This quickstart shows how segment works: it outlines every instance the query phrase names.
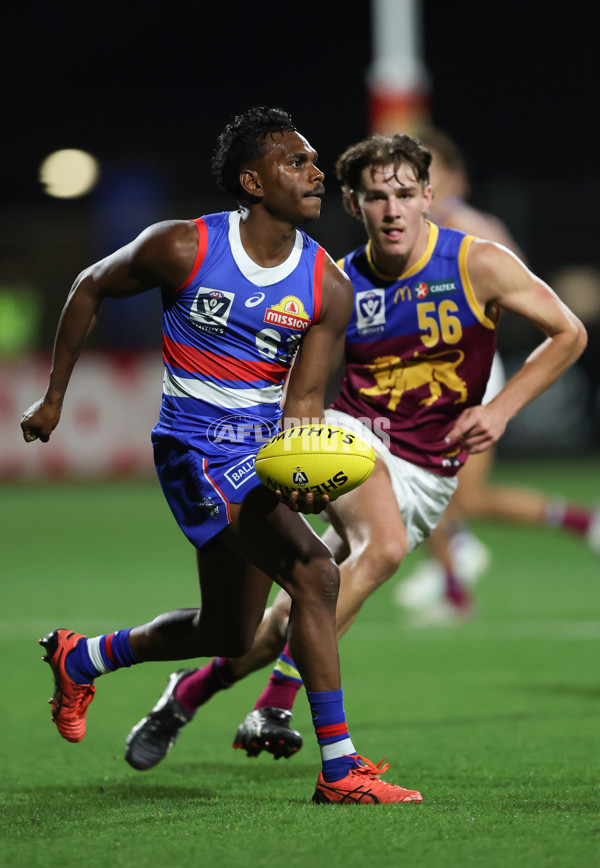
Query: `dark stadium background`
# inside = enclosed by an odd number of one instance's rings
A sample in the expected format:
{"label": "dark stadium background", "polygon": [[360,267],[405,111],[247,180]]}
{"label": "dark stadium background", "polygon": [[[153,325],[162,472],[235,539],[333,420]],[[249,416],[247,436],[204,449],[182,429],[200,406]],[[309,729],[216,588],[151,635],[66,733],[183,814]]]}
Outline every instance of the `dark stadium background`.
{"label": "dark stadium background", "polygon": [[[354,868],[376,862],[376,866],[587,867],[598,863],[598,558],[575,537],[545,528],[475,521],[473,529],[493,555],[490,567],[475,590],[475,617],[466,624],[419,628],[394,604],[395,590],[427,553],[422,546],[368,602],[340,646],[346,707],[359,750],[375,761],[386,755],[390,781],[421,788],[425,801],[418,810],[310,810],[318,754],[306,700],[296,703],[294,724],[305,736],[305,749],[288,764],[246,758],[229,747],[236,728],[264,686],[267,669],[214,699],[162,766],[141,776],[122,761],[125,735],[155,701],[174,664],[149,664],[100,680],[84,743],[71,746],[58,736],[48,714],[52,679],[35,640],[60,625],[95,635],[146,621],[176,605],[198,605],[193,553],[170,515],[152,466],[150,432],[157,410],[140,406],[139,377],[125,364],[109,381],[106,348],[137,347],[156,362],[156,404],[161,399],[159,294],[147,293],[137,310],[106,307],[73,379],[60,423],[49,444],[24,444],[19,427],[20,414],[43,392],[56,322],[70,285],[80,269],[157,218],[192,216],[233,205],[212,183],[208,163],[216,135],[231,115],[259,101],[285,106],[320,153],[329,191],[321,221],[309,230],[337,256],[362,241],[361,226],[342,212],[332,167],[339,151],[367,133],[366,72],[372,59],[370,2],[334,0],[105,1],[13,0],[0,15],[0,547],[3,582],[0,627],[2,770],[0,778],[0,861],[3,866],[86,868],[208,865],[212,868]],[[422,0],[433,122],[456,138],[468,157],[474,203],[504,217],[538,274],[552,281],[558,268],[583,264],[599,270],[598,34],[589,2]],[[600,298],[587,296],[588,349],[574,371],[512,422],[501,444],[492,480],[594,505],[600,486]],[[70,201],[47,197],[37,179],[38,165],[50,151],[71,147],[88,149],[102,162],[102,181],[90,195]],[[34,287],[42,320],[30,348],[13,356],[1,347],[10,325],[2,293],[12,285],[16,294]],[[505,361],[518,363],[539,336],[506,317],[500,329]],[[138,478],[133,458],[147,463]]]}
{"label": "dark stadium background", "polygon": [[[325,0],[317,6],[233,0],[221,4],[180,2],[59,3],[14,3],[3,19],[2,56],[3,71],[2,108],[5,156],[1,170],[5,203],[40,202],[34,169],[49,149],[77,143],[109,158],[129,154],[168,165],[175,195],[184,196],[213,191],[206,167],[215,135],[233,112],[263,100],[289,108],[322,152],[325,165],[348,143],[366,133],[365,73],[372,58],[370,4],[367,0],[344,4]],[[543,2],[483,4],[467,1],[459,4],[423,3],[425,62],[431,78],[432,112],[435,123],[452,133],[466,149],[476,185],[506,179],[517,184],[549,183],[560,178],[561,196],[555,207],[565,215],[565,199],[572,199],[578,214],[589,211],[600,176],[597,160],[597,36],[583,14],[584,5],[577,2],[553,8]],[[564,180],[576,184],[566,197]]]}
{"label": "dark stadium background", "polygon": [[[213,185],[208,164],[216,136],[231,115],[257,103],[277,104],[289,110],[321,156],[330,194],[320,223],[310,230],[336,257],[362,241],[361,227],[342,213],[333,172],[335,157],[345,146],[368,133],[366,74],[373,57],[370,2],[295,4],[230,0],[221,3],[133,2],[104,4],[23,2],[4,13],[0,51],[3,85],[0,100],[3,133],[0,262],[16,259],[42,293],[44,309],[39,341],[41,349],[50,347],[57,317],[72,279],[82,267],[157,218],[193,216],[232,205]],[[597,155],[597,36],[580,1],[560,6],[540,2],[484,4],[469,1],[456,4],[429,1],[423,4],[424,61],[430,77],[430,107],[432,122],[452,135],[464,150],[470,172],[473,203],[496,213],[508,223],[536,272],[551,282],[558,268],[574,265],[600,266],[597,241],[600,176]],[[147,212],[121,216],[99,190],[79,200],[63,201],[46,197],[36,176],[40,162],[52,149],[78,147],[97,155],[106,177],[112,171],[155,178]],[[587,311],[591,345],[580,365],[590,385],[581,400],[590,427],[582,444],[567,431],[560,444],[596,449],[598,425],[598,312]],[[158,322],[130,335],[114,335],[108,319],[91,343],[155,345]],[[528,328],[516,322],[502,331],[502,350],[517,362],[535,341]]]}

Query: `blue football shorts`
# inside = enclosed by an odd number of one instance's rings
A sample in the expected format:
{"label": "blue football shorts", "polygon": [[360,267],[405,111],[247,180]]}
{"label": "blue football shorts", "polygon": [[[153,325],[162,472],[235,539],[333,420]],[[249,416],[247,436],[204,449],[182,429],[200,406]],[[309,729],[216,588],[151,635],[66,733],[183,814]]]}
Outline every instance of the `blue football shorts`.
{"label": "blue football shorts", "polygon": [[179,526],[190,542],[200,550],[231,522],[230,503],[241,503],[252,490],[262,484],[256,475],[254,467],[256,452],[261,444],[253,450],[247,446],[241,453],[219,452],[190,443],[186,436],[177,432],[161,433],[155,429],[152,433],[155,466],[164,495]]}

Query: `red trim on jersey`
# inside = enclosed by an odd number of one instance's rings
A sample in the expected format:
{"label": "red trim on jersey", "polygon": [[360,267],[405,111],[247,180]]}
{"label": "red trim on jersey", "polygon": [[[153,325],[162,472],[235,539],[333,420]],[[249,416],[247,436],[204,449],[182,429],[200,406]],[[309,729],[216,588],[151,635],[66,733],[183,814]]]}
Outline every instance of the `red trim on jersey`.
{"label": "red trim on jersey", "polygon": [[202,264],[206,255],[208,236],[206,224],[204,218],[197,218],[192,221],[197,225],[199,235],[197,252],[191,274],[183,284],[174,291],[179,292],[186,288],[192,281],[196,275]]}
{"label": "red trim on jersey", "polygon": [[288,371],[288,366],[274,363],[251,360],[241,361],[228,356],[223,356],[180,344],[163,335],[163,358],[166,363],[189,373],[198,373],[209,374],[220,380],[234,380],[246,382],[253,382],[259,380],[266,380],[273,383],[279,383]]}
{"label": "red trim on jersey", "polygon": [[314,297],[314,306],[313,323],[318,322],[321,308],[322,298],[322,283],[324,263],[325,251],[323,247],[319,246],[315,257],[313,281]]}
{"label": "red trim on jersey", "polygon": [[105,641],[104,648],[105,652],[111,663],[115,664],[115,659],[114,655],[112,651],[112,641],[114,636],[114,632],[113,634],[107,635]]}
{"label": "red trim on jersey", "polygon": [[320,726],[315,727],[316,734],[318,739],[323,738],[328,738],[336,736],[347,735],[348,733],[348,728],[346,722],[342,722],[342,723]]}
{"label": "red trim on jersey", "polygon": [[208,480],[212,486],[221,497],[226,507],[228,521],[231,522],[231,516],[230,512],[229,503],[227,499],[219,487],[210,476],[207,469],[208,463],[206,457],[203,460],[203,471],[205,476]]}

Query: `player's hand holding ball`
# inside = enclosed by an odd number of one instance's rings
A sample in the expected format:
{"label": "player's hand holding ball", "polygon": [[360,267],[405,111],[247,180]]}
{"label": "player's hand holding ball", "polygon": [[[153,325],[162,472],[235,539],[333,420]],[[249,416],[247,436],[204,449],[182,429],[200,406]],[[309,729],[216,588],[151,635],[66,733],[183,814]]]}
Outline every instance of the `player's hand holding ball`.
{"label": "player's hand holding ball", "polygon": [[368,478],[374,468],[375,456],[373,449],[349,430],[328,424],[314,425],[307,424],[286,429],[272,437],[258,452],[255,465],[257,476],[267,488],[280,493],[282,499],[292,510],[308,513],[320,513],[331,501],[357,487]]}

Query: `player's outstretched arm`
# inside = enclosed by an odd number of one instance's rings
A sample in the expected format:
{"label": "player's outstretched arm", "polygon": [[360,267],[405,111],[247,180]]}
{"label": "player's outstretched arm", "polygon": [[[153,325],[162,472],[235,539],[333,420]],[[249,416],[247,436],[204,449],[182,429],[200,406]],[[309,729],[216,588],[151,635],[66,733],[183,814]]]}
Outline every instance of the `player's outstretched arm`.
{"label": "player's outstretched arm", "polygon": [[149,227],[129,244],[84,270],[75,281],[62,312],[56,335],[49,382],[45,395],[25,412],[21,424],[24,438],[28,443],[38,439],[46,443],[59,421],[65,393],[74,367],[87,337],[95,323],[98,311],[104,298],[127,298],[159,286],[175,288],[183,283],[191,271],[198,244],[198,232],[195,224],[187,221],[169,221]]}
{"label": "player's outstretched arm", "polygon": [[492,313],[494,308],[513,312],[524,317],[539,329],[546,337],[493,400],[484,406],[474,407],[464,411],[447,437],[448,443],[459,439],[469,452],[481,452],[493,445],[502,435],[509,420],[523,407],[552,385],[577,359],[586,347],[587,337],[584,326],[547,284],[529,270],[515,255],[495,243],[477,240],[470,245],[467,261],[469,275],[477,299],[484,310]]}

